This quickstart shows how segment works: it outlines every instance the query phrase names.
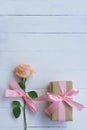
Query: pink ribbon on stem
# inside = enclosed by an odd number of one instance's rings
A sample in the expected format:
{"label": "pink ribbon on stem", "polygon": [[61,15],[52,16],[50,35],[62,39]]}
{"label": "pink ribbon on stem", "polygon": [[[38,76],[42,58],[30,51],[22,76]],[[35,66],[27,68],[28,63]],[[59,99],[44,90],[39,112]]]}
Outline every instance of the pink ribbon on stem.
{"label": "pink ribbon on stem", "polygon": [[61,94],[62,95],[57,95],[47,92],[47,94],[39,97],[34,100],[38,100],[36,101],[40,100],[38,101],[45,100],[51,102],[51,105],[45,109],[45,112],[49,115],[50,115],[56,110],[60,111],[59,112],[59,120],[61,121],[65,121],[65,115],[66,111],[65,113],[65,107],[64,103],[66,103],[70,106],[74,108],[75,108],[80,111],[84,106],[81,104],[73,100],[72,97],[78,94],[80,92],[75,88],[73,88],[68,91],[66,91],[66,82],[64,81],[60,81],[59,84],[60,88],[59,86],[60,90],[59,90]]}
{"label": "pink ribbon on stem", "polygon": [[18,83],[14,80],[13,79],[10,83],[10,88],[12,89],[6,89],[4,93],[4,96],[7,97],[22,97],[25,101],[27,105],[31,110],[32,112],[36,112],[38,109],[38,108],[34,102],[33,104],[33,100],[21,89]]}

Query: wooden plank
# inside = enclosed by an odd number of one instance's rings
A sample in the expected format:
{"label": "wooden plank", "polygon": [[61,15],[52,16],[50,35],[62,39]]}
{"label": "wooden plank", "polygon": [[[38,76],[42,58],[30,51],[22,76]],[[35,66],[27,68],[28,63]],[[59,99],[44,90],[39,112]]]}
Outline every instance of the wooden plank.
{"label": "wooden plank", "polygon": [[1,52],[5,51],[6,52],[13,52],[14,50],[14,53],[20,51],[21,53],[25,51],[25,52],[29,53],[36,52],[40,53],[39,52],[43,53],[46,52],[46,53],[48,52],[52,53],[57,52],[66,54],[67,53],[71,53],[72,56],[73,52],[75,54],[79,53],[84,54],[82,53],[86,54],[87,50],[87,35],[85,34],[81,35],[83,34],[63,34],[65,35],[61,34],[57,34],[53,35],[52,34],[47,35],[43,34],[42,35],[38,34],[37,35],[31,34],[5,34],[1,33],[0,36],[0,51],[0,55],[4,54],[2,53]]}
{"label": "wooden plank", "polygon": [[[23,62],[25,63],[27,59],[29,59],[28,63],[29,62],[36,65],[36,69],[38,67],[38,70],[40,66],[37,65],[41,64],[39,65],[44,66],[43,68],[42,66],[43,72],[45,68],[46,70],[48,69],[49,71],[53,65],[53,68],[53,70],[57,71],[56,70],[58,68],[69,70],[71,69],[74,70],[83,70],[83,71],[87,69],[86,63],[87,65],[87,60],[85,58],[85,54],[78,54],[80,53],[74,54],[74,53],[72,54],[68,53],[64,54],[63,52],[58,53],[60,52],[49,52],[49,54],[48,56],[48,52],[30,52],[30,53],[25,51],[23,52],[16,52],[16,55],[15,52],[1,52],[1,57],[3,58],[0,62],[2,69],[3,71],[4,69],[7,70],[11,69],[12,65],[14,67],[17,63],[18,61],[18,63]],[[4,60],[3,59],[8,59],[6,61]],[[13,61],[9,63],[10,62],[6,62],[9,61]],[[14,60],[12,60],[13,58],[14,56]],[[52,66],[50,66],[51,63]],[[54,66],[55,64],[55,66],[54,68],[53,64]],[[47,66],[46,68],[44,67]],[[55,69],[55,67],[57,68]]]}
{"label": "wooden plank", "polygon": [[47,16],[41,17],[26,17],[28,16],[22,17],[16,17],[18,16],[12,17],[8,17],[9,16],[5,17],[0,17],[0,26],[1,30],[0,32],[3,33],[31,33],[35,34],[36,32],[36,34],[40,33],[44,34],[42,33],[48,33],[48,34],[52,33],[56,34],[56,33],[60,34],[58,33],[66,33],[64,34],[71,33],[87,33],[87,17],[85,16],[80,16],[76,17],[76,16],[71,17],[73,16],[68,17],[64,16],[58,17],[45,17]]}
{"label": "wooden plank", "polygon": [[74,1],[66,0],[67,1],[61,0],[62,1],[57,0],[53,1],[54,0],[36,0],[38,1],[34,0],[25,0],[27,1],[19,0],[14,0],[16,1],[12,0],[0,0],[0,14],[3,15],[10,15],[8,14],[13,15],[87,15],[87,7],[86,9],[87,1],[85,0],[72,0]]}

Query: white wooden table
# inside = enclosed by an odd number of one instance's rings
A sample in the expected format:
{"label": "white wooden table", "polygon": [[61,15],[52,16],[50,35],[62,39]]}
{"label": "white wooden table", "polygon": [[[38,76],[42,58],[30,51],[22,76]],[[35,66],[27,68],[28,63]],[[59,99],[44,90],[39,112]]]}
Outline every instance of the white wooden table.
{"label": "white wooden table", "polygon": [[72,80],[74,84],[80,91],[79,95],[75,99],[85,105],[84,111],[79,112],[76,110],[73,111],[73,121],[71,122],[63,123],[53,122],[48,118],[44,112],[44,109],[47,103],[43,102],[39,103],[39,110],[35,115],[28,110],[27,111],[27,115],[28,129],[31,130],[61,130],[78,130],[87,129],[87,0],[29,0],[0,0],[0,129],[3,130],[19,130],[19,129],[23,130],[23,118],[22,113],[20,118],[16,120],[12,117],[11,108],[11,103],[10,105],[12,99],[7,99],[3,98],[3,93],[4,89],[8,87],[9,80],[13,77],[13,70],[15,66],[21,63],[28,63],[32,64],[36,71],[37,72],[30,82],[30,85],[27,85],[27,89],[31,90],[38,90],[39,95],[44,94],[50,81],[61,80]]}

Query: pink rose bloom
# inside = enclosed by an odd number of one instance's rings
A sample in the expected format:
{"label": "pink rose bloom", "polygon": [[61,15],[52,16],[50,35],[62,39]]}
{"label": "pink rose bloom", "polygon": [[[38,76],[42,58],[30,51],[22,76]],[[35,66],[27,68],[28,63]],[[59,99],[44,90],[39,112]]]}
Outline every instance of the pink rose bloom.
{"label": "pink rose bloom", "polygon": [[33,76],[35,72],[31,65],[21,64],[19,65],[15,68],[15,72],[17,76],[24,78],[27,78]]}

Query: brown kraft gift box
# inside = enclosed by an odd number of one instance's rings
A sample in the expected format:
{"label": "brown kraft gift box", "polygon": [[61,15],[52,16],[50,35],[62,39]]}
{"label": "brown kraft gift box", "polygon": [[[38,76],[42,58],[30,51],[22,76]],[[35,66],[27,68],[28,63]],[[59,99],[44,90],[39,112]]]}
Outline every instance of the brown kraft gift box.
{"label": "brown kraft gift box", "polygon": [[[60,95],[59,86],[59,81],[53,81],[55,82],[51,82],[48,88],[48,91],[54,94],[59,95]],[[65,107],[65,110],[66,114],[65,112],[66,116],[65,121],[72,121],[72,107],[70,106],[66,103],[64,103]],[[60,120],[58,118],[58,110],[56,110],[56,111],[52,113],[50,118],[52,119],[50,120],[56,121]],[[72,81],[66,81],[66,91],[70,90],[73,86]]]}

